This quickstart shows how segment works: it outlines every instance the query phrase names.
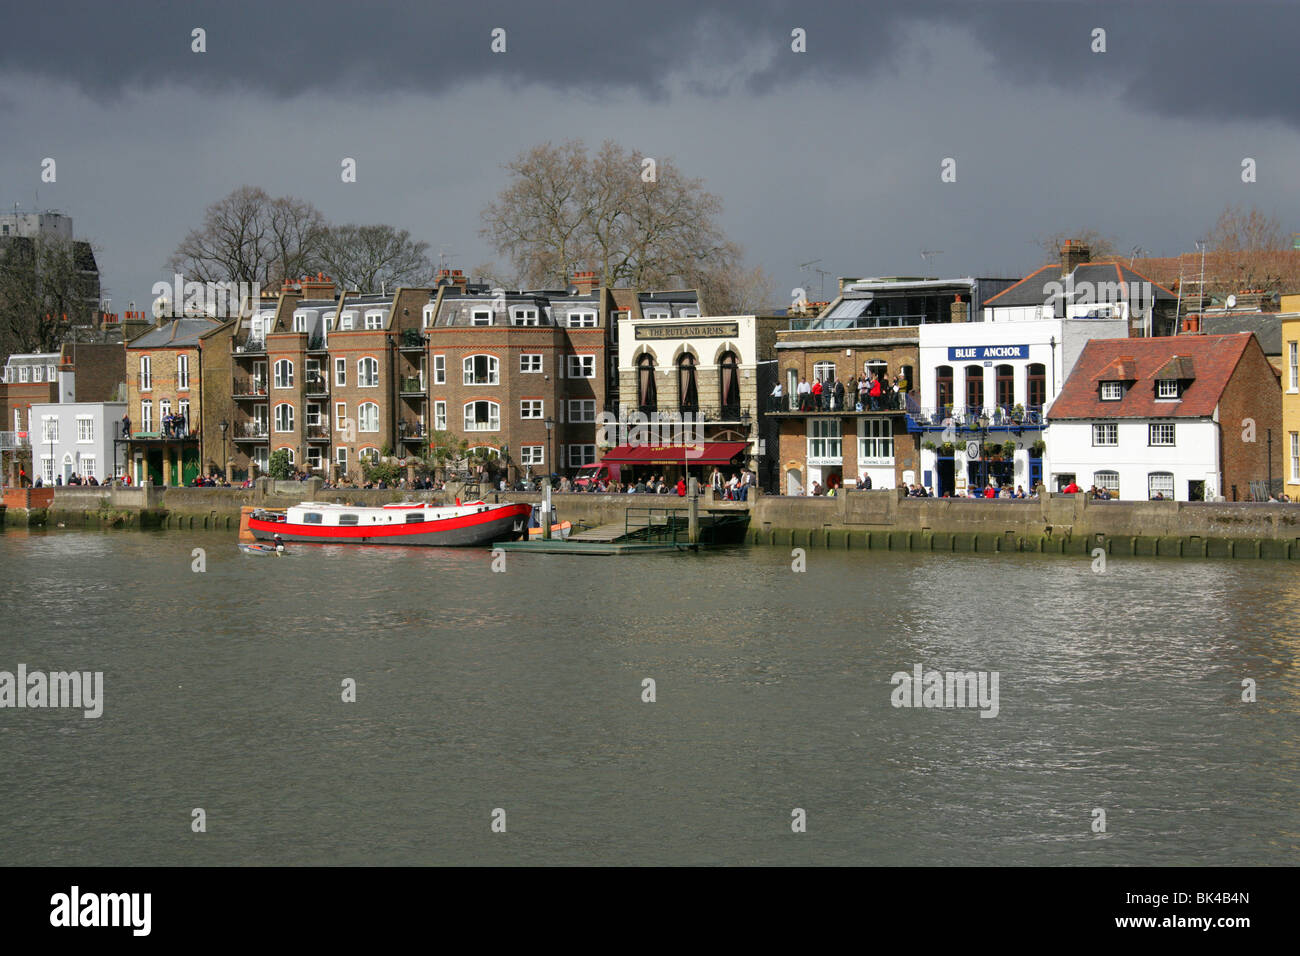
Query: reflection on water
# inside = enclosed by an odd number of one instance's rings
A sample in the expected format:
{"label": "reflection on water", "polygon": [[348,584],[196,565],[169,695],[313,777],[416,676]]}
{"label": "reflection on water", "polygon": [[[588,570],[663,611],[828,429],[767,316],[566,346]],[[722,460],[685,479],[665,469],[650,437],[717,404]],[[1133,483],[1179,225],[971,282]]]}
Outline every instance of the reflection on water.
{"label": "reflection on water", "polygon": [[[62,532],[0,536],[0,570],[6,613],[0,668],[104,670],[105,716],[89,721],[63,711],[0,709],[0,826],[7,835],[6,861],[40,863],[720,863],[1295,864],[1300,833],[1296,796],[1300,578],[1287,563],[1112,560],[1100,576],[1087,558],[808,552],[806,573],[792,572],[790,554],[774,548],[603,559],[509,553],[506,573],[493,573],[488,551],[295,546],[286,558],[240,554],[224,534]],[[890,707],[892,673],[924,669],[998,671],[1001,712]],[[190,810],[206,809],[208,833],[189,832]],[[792,808],[807,810],[808,833],[790,833]],[[507,810],[508,833],[490,833],[490,813]],[[357,703],[341,702],[343,679],[357,680]],[[1093,808],[1106,809],[1107,832],[1091,832]],[[206,549],[206,573],[192,572],[192,548]],[[1257,682],[1258,702],[1241,702],[1244,678]],[[643,678],[655,679],[656,702],[641,702]]]}

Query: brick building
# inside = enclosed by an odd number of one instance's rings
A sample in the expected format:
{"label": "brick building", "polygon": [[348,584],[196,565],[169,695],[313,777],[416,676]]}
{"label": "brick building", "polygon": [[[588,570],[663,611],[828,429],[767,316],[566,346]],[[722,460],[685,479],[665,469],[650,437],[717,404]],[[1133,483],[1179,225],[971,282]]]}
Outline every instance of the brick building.
{"label": "brick building", "polygon": [[1058,399],[1048,409],[1051,439],[1048,454],[1052,490],[1059,490],[1072,480],[1085,489],[1095,484],[1125,499],[1211,500],[1221,495],[1230,501],[1250,498],[1253,484],[1262,493],[1269,479],[1280,489],[1283,445],[1282,392],[1277,375],[1252,332],[1229,335],[1196,335],[1135,339],[1094,339],[1086,344]]}

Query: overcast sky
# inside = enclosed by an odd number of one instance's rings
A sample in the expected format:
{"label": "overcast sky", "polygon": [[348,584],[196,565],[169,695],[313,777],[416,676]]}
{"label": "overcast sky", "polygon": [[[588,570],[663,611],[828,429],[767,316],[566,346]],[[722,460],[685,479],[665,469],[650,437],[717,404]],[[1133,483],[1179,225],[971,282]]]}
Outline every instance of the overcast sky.
{"label": "overcast sky", "polygon": [[[8,7],[0,53],[0,205],[59,210],[73,216],[77,236],[93,240],[113,310],[145,306],[172,250],[209,205],[245,183],[312,201],[332,222],[387,223],[408,229],[463,270],[497,258],[479,235],[481,209],[505,184],[502,164],[533,145],[579,138],[594,147],[607,137],[650,156],[667,156],[723,199],[725,229],[774,277],[780,294],[803,284],[814,299],[839,276],[910,274],[1022,276],[1042,262],[1035,239],[1060,229],[1091,228],[1154,256],[1190,250],[1227,204],[1256,205],[1300,232],[1300,97],[1296,93],[1300,5],[1293,3],[928,3],[551,0],[278,4],[273,2],[73,3],[42,0]],[[341,182],[342,158],[357,159],[357,183]],[[44,157],[57,160],[57,183],[39,179]],[[506,53],[489,51],[494,28],[506,30]],[[195,27],[206,30],[206,54],[190,51]],[[1257,183],[1242,183],[1241,162],[1256,160]],[[956,183],[940,182],[944,159],[956,159]],[[790,50],[795,28],[806,31],[807,53]],[[1096,28],[1105,29],[1106,53],[1092,53]]]}

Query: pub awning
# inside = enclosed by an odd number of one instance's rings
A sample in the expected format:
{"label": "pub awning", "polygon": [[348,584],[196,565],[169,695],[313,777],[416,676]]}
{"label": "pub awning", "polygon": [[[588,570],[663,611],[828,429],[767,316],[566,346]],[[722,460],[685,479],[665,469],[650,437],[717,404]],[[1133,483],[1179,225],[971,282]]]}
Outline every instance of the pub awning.
{"label": "pub awning", "polygon": [[744,453],[748,446],[747,442],[706,442],[702,443],[663,445],[627,445],[614,447],[602,459],[602,463],[637,465],[669,465],[685,463],[695,465],[730,465],[733,459]]}

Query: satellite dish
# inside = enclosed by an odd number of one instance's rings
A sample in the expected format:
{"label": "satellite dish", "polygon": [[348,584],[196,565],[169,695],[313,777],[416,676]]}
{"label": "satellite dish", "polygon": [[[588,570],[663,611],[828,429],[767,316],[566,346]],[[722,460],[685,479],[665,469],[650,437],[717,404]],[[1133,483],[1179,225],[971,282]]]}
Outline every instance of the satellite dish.
{"label": "satellite dish", "polygon": [[152,313],[155,319],[161,319],[171,311],[171,307],[170,302],[166,296],[160,296],[153,302],[152,309]]}
{"label": "satellite dish", "polygon": [[570,284],[565,291],[568,296],[577,296],[580,294],[580,290],[576,285]]}
{"label": "satellite dish", "polygon": [[1230,294],[1226,300],[1226,306],[1230,309],[1236,306],[1237,299],[1235,294]]}

